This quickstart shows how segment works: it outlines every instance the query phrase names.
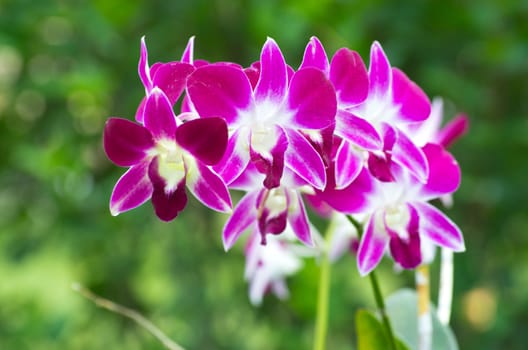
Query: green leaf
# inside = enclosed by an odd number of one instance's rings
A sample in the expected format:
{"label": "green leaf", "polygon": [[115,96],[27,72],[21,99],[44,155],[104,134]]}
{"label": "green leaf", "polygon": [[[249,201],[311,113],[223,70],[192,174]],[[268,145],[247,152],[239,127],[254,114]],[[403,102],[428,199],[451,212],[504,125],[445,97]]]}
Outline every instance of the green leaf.
{"label": "green leaf", "polygon": [[[358,350],[385,350],[390,349],[390,345],[386,331],[383,325],[377,317],[372,312],[362,309],[357,311],[356,316],[356,325],[358,337]],[[403,342],[398,339],[396,339],[398,350],[407,350],[409,349]]]}
{"label": "green leaf", "polygon": [[[403,340],[409,345],[410,349],[416,349],[418,337],[417,326],[417,296],[415,291],[410,289],[401,289],[390,295],[385,301],[387,313],[391,321],[393,329],[397,336]],[[436,315],[436,311],[431,304],[430,308],[432,315],[433,328],[432,349],[459,350],[456,339],[450,327],[442,324],[438,319]]]}

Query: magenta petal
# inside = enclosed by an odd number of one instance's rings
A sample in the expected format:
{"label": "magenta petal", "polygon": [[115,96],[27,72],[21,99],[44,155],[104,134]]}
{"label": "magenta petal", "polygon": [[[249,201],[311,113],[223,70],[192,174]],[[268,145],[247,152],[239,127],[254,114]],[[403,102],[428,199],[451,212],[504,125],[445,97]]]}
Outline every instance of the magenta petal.
{"label": "magenta petal", "polygon": [[105,125],[103,139],[103,143],[105,151],[109,159],[117,165],[122,166],[131,166],[136,164],[146,157],[149,150],[154,147],[154,141],[150,132],[145,127],[122,118],[110,118]]}
{"label": "magenta petal", "polygon": [[143,162],[130,168],[117,182],[113,190],[110,201],[110,208],[111,214],[115,216],[123,212],[130,210],[139,206],[151,198],[153,190],[152,184],[148,176],[148,162]]}
{"label": "magenta petal", "polygon": [[369,122],[362,118],[360,118],[349,112],[341,110],[337,112],[336,121],[336,125],[335,132],[339,137],[343,138],[356,145],[368,151],[372,151],[381,150],[383,147],[383,143],[380,136],[374,127]]}
{"label": "magenta petal", "polygon": [[397,138],[392,150],[392,160],[408,169],[421,183],[426,183],[429,175],[429,168],[427,160],[422,150],[418,147],[409,139],[405,133],[395,128]]}
{"label": "magenta petal", "polygon": [[379,155],[373,153],[369,153],[368,158],[367,165],[369,170],[373,177],[374,177],[382,182],[391,182],[396,181],[392,172],[391,162],[391,158],[386,155],[387,154]]}
{"label": "magenta petal", "polygon": [[156,87],[154,87],[148,97],[145,105],[144,118],[145,127],[150,131],[156,140],[164,139],[175,140],[176,124],[175,116],[170,103],[163,91]]}
{"label": "magenta petal", "polygon": [[250,156],[251,162],[259,172],[265,175],[265,178],[263,182],[264,187],[269,189],[279,187],[284,169],[284,160],[285,152],[288,146],[288,141],[284,131],[279,126],[275,126],[276,132],[278,135],[276,143],[270,151],[271,160],[268,155],[264,155],[259,153],[252,148],[250,150]]}
{"label": "magenta petal", "polygon": [[411,204],[417,211],[420,218],[420,232],[423,234],[436,244],[454,251],[459,252],[465,251],[464,239],[460,230],[455,223],[454,223],[438,209],[427,203],[420,203],[416,202]]}
{"label": "magenta petal", "polygon": [[228,135],[227,125],[223,119],[213,117],[211,118],[195,119],[184,123],[177,128],[176,133],[176,140],[179,145],[190,153],[200,161],[208,165],[212,165],[218,163],[222,158],[226,150]]}
{"label": "magenta petal", "polygon": [[316,68],[320,70],[327,75],[329,70],[329,64],[327,56],[323,46],[317,37],[313,36],[308,43],[305,49],[303,60],[299,68],[300,69],[310,67]]}
{"label": "magenta petal", "polygon": [[139,123],[143,124],[144,120],[144,114],[145,106],[147,99],[146,95],[141,101],[136,111],[135,118],[135,120]]}
{"label": "magenta petal", "polygon": [[255,101],[261,101],[270,100],[279,103],[283,100],[286,95],[288,82],[288,77],[286,65],[284,58],[280,49],[274,40],[270,38],[268,38],[262,49],[260,59],[260,65],[261,67],[259,80],[255,88]]}
{"label": "magenta petal", "polygon": [[375,97],[381,97],[386,95],[390,90],[392,77],[390,64],[379,42],[375,41],[371,46],[369,72],[369,95],[373,95]]}
{"label": "magenta petal", "polygon": [[299,132],[292,129],[285,129],[289,144],[285,154],[285,165],[311,185],[318,189],[323,189],[326,184],[326,174],[325,167],[320,155],[303,135]]}
{"label": "magenta petal", "polygon": [[336,97],[334,89],[331,83],[325,76],[323,72],[314,68],[305,68],[296,72],[291,80],[288,98],[288,108],[295,113],[291,122],[296,127],[310,129],[322,129],[333,124],[335,120],[337,105]]}
{"label": "magenta petal", "polygon": [[341,189],[350,185],[360,173],[364,163],[364,159],[362,153],[354,148],[347,141],[343,141],[339,147],[336,155],[335,166],[335,175],[336,189]]}
{"label": "magenta petal", "polygon": [[166,182],[164,178],[159,175],[158,170],[158,158],[156,157],[151,162],[148,168],[148,176],[153,185],[152,202],[155,212],[159,219],[167,222],[173,220],[185,207],[187,203],[187,195],[185,189],[185,178],[182,179],[174,189],[167,190]]}
{"label": "magenta petal", "polygon": [[399,117],[401,121],[410,122],[417,122],[426,120],[430,114],[431,110],[431,104],[428,98],[421,88],[413,82],[400,70],[396,68],[392,68],[392,82],[393,98],[394,104],[400,106],[400,110]]}
{"label": "magenta petal", "polygon": [[224,249],[227,251],[233,246],[239,237],[252,223],[256,223],[257,212],[256,205],[256,201],[258,196],[258,192],[249,192],[239,202],[234,209],[232,214],[227,221],[223,230],[223,239]]}
{"label": "magenta petal", "polygon": [[437,142],[443,146],[447,148],[450,146],[458,139],[466,133],[469,127],[469,120],[465,114],[460,114],[450,121],[439,133],[437,137]]}
{"label": "magenta petal", "polygon": [[352,184],[345,188],[338,190],[335,188],[334,177],[334,171],[333,166],[329,168],[328,184],[324,192],[319,192],[320,198],[327,202],[332,207],[336,210],[342,213],[352,214],[359,213],[364,213],[369,211],[371,203],[369,196],[373,191],[374,189],[375,180],[366,169],[363,168]]}
{"label": "magenta petal", "polygon": [[289,208],[288,216],[288,220],[294,233],[300,241],[309,246],[313,246],[309,224],[307,215],[305,207],[301,196],[297,193],[292,196],[296,198],[290,198],[291,202]]}
{"label": "magenta petal", "polygon": [[229,138],[223,158],[214,166],[214,170],[218,173],[227,185],[231,184],[236,178],[238,178],[247,166],[251,157],[247,150],[248,144],[248,135],[240,132],[240,128]]}
{"label": "magenta petal", "polygon": [[266,207],[264,207],[257,219],[258,219],[258,225],[259,231],[261,235],[261,244],[266,245],[266,234],[272,234],[277,235],[281,233],[286,229],[288,213],[288,209],[287,208],[283,211],[280,212],[275,215],[271,216],[272,212]]}
{"label": "magenta petal", "polygon": [[221,212],[229,212],[232,208],[231,197],[225,184],[221,178],[214,172],[204,165],[197,163],[196,166],[196,171],[189,170],[187,177],[187,187],[198,200],[211,209]]}
{"label": "magenta petal", "polygon": [[190,98],[194,106],[201,117],[223,117],[229,125],[237,121],[240,110],[247,110],[250,106],[252,102],[252,91],[250,83],[244,71],[238,68],[221,64],[213,64],[197,68],[189,77],[187,83],[187,90]]}
{"label": "magenta petal", "polygon": [[429,165],[429,176],[427,182],[422,190],[423,199],[432,199],[454,192],[460,184],[461,178],[461,173],[459,165],[453,156],[441,146],[434,144],[427,144],[423,149]]}
{"label": "magenta petal", "polygon": [[410,219],[406,229],[408,235],[407,239],[402,239],[396,232],[392,231],[385,221],[385,228],[390,235],[390,241],[389,245],[391,254],[395,261],[399,263],[400,266],[406,269],[412,269],[417,267],[422,262],[421,245],[419,233],[419,218],[416,210],[412,206],[408,206],[410,213]]}
{"label": "magenta petal", "polygon": [[194,68],[192,65],[186,63],[176,62],[169,62],[171,63],[166,63],[159,67],[153,77],[153,85],[159,87],[166,95],[171,105],[174,105],[181,95],[186,86],[187,77],[193,72]]}
{"label": "magenta petal", "polygon": [[364,236],[362,237],[358,251],[357,262],[358,260],[358,268],[361,276],[365,276],[375,268],[381,260],[387,246],[390,237],[384,231],[378,232],[379,228],[375,221],[382,220],[381,216],[382,212],[379,211],[374,213],[367,223]]}
{"label": "magenta petal", "polygon": [[330,69],[330,79],[334,85],[339,103],[340,105],[349,106],[353,106],[363,102],[367,98],[369,87],[369,82],[366,68],[362,59],[357,52],[344,48],[342,48],[335,53],[332,59]]}
{"label": "magenta petal", "polygon": [[188,41],[187,45],[182,55],[181,62],[187,63],[189,64],[193,64],[194,43],[195,36],[191,36]]}
{"label": "magenta petal", "polygon": [[148,63],[148,53],[145,41],[145,35],[141,39],[140,53],[140,57],[138,65],[138,73],[143,84],[147,92],[152,89],[152,82],[150,74],[150,69]]}

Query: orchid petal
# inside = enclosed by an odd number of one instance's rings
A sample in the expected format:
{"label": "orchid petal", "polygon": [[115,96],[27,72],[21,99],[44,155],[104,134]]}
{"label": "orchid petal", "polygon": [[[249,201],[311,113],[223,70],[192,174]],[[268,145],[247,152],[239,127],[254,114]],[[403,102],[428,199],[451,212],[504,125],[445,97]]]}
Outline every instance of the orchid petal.
{"label": "orchid petal", "polygon": [[371,200],[368,198],[374,189],[375,180],[365,168],[362,169],[360,173],[352,183],[348,187],[341,189],[335,189],[333,167],[329,167],[328,186],[324,191],[319,193],[320,197],[336,210],[342,213],[350,214],[363,213],[368,212],[371,208]]}
{"label": "orchid petal", "polygon": [[453,156],[441,146],[434,144],[427,144],[423,149],[429,165],[429,176],[426,183],[423,187],[421,193],[421,197],[423,200],[427,200],[435,198],[454,192],[460,184],[461,178],[461,173],[459,165]]}
{"label": "orchid petal", "polygon": [[381,260],[389,241],[389,236],[383,230],[383,225],[377,222],[382,221],[381,217],[382,213],[381,211],[376,211],[371,217],[367,223],[366,229],[359,246],[357,258],[359,272],[361,276],[365,276],[375,268]]}
{"label": "orchid petal", "polygon": [[394,182],[395,180],[392,170],[391,158],[386,155],[387,154],[379,155],[371,152],[368,156],[367,165],[371,175],[377,179],[382,182]]}
{"label": "orchid petal", "polygon": [[222,159],[214,166],[214,170],[218,173],[227,185],[231,184],[236,179],[237,179],[247,166],[250,160],[250,156],[246,149],[248,146],[248,137],[247,133],[242,132],[242,129],[238,129],[228,140],[226,149]]}
{"label": "orchid petal", "polygon": [[369,72],[369,96],[380,97],[386,96],[390,91],[392,81],[391,66],[379,42],[375,41],[371,46]]}
{"label": "orchid petal", "polygon": [[254,134],[251,135],[252,142],[250,150],[250,156],[251,162],[256,166],[257,170],[266,176],[263,182],[264,186],[269,189],[278,187],[284,170],[284,155],[288,145],[288,141],[284,131],[281,127],[275,125],[275,133],[274,135],[276,139],[270,150],[266,150],[265,147],[258,147],[263,143],[268,143],[259,139],[262,135]]}
{"label": "orchid petal", "polygon": [[193,64],[194,43],[195,36],[191,36],[188,41],[187,45],[182,55],[181,62],[187,63],[189,64]]}
{"label": "orchid petal", "polygon": [[145,96],[141,101],[136,111],[135,118],[135,120],[139,123],[143,124],[144,120],[144,111],[147,98],[147,96]]}
{"label": "orchid petal", "polygon": [[445,126],[439,133],[437,137],[437,142],[446,148],[450,146],[458,139],[466,133],[469,127],[469,121],[468,117],[464,114],[458,115],[448,123]]}
{"label": "orchid petal", "polygon": [[332,59],[330,69],[330,78],[335,88],[338,100],[340,105],[349,106],[357,105],[364,101],[367,97],[369,88],[369,83],[367,71],[361,56],[356,52],[346,48],[342,48],[335,53]]}
{"label": "orchid petal", "polygon": [[294,113],[290,122],[292,127],[311,129],[322,129],[333,124],[335,120],[337,105],[336,97],[334,89],[331,83],[325,76],[323,72],[314,68],[305,68],[296,72],[291,80],[288,98],[288,109]]}
{"label": "orchid petal", "polygon": [[213,64],[198,68],[188,77],[187,86],[187,90],[192,103],[201,117],[223,117],[229,125],[236,122],[239,116],[239,110],[247,110],[250,106],[252,102],[252,91],[250,83],[243,70],[234,67],[221,64]]}
{"label": "orchid petal", "polygon": [[288,221],[295,235],[305,244],[309,246],[313,246],[313,242],[312,239],[306,211],[302,198],[299,194],[294,194],[289,206],[288,215]]}
{"label": "orchid petal", "polygon": [[258,82],[260,75],[260,62],[255,62],[249,67],[244,69],[244,72],[248,78],[250,82],[252,89],[256,89],[255,88]]}
{"label": "orchid petal", "polygon": [[429,168],[427,160],[422,150],[418,147],[409,139],[405,133],[397,129],[395,129],[397,137],[396,141],[392,150],[392,160],[408,169],[421,183],[426,183],[429,173]]}
{"label": "orchid petal", "polygon": [[125,119],[119,118],[110,118],[105,125],[103,139],[104,150],[110,160],[119,166],[131,166],[136,164],[146,157],[150,149],[154,147],[154,141],[149,130],[142,126]]}
{"label": "orchid petal", "polygon": [[216,211],[226,213],[231,211],[232,205],[230,195],[226,186],[222,179],[214,172],[204,165],[198,162],[191,162],[194,164],[189,164],[186,161],[186,166],[188,166],[189,170],[187,174],[187,186],[191,193],[201,202],[208,207]]}
{"label": "orchid petal", "polygon": [[152,184],[148,176],[148,162],[143,162],[132,167],[125,173],[121,177],[117,182],[113,190],[110,201],[110,211],[113,216],[115,216],[123,212],[136,208],[151,198],[153,190]]}
{"label": "orchid petal", "polygon": [[349,142],[343,141],[339,147],[336,155],[335,166],[335,175],[336,189],[341,189],[350,185],[359,174],[363,168],[364,160],[362,153],[354,148]]}
{"label": "orchid petal", "polygon": [[155,157],[148,166],[148,176],[153,185],[152,202],[156,215],[162,220],[167,222],[173,220],[185,207],[187,203],[187,195],[185,189],[185,177],[183,177],[175,184],[168,183],[168,182],[164,177],[160,175],[159,162],[158,157]]}
{"label": "orchid petal", "polygon": [[224,249],[227,251],[233,246],[241,234],[252,224],[256,222],[257,216],[256,202],[259,192],[249,192],[241,199],[234,209],[232,214],[227,221],[223,230],[223,241]]}
{"label": "orchid petal", "polygon": [[313,36],[308,43],[305,49],[303,60],[299,68],[300,69],[308,67],[316,68],[320,70],[327,75],[329,70],[329,62],[325,51],[323,46],[317,37]]}
{"label": "orchid petal", "polygon": [[324,189],[327,180],[326,177],[325,167],[321,157],[314,148],[302,134],[292,129],[285,129],[289,144],[285,154],[285,164],[294,172],[306,181],[311,185],[318,189]]}
{"label": "orchid petal", "polygon": [[388,225],[385,217],[385,228],[391,237],[389,245],[391,254],[395,261],[402,267],[406,269],[412,269],[418,266],[422,262],[421,245],[421,241],[419,233],[419,218],[416,209],[408,205],[407,208],[409,211],[409,221],[405,230],[408,236],[404,239]]}
{"label": "orchid petal", "polygon": [[226,150],[228,135],[227,125],[223,119],[215,117],[190,120],[184,123],[176,129],[176,140],[179,145],[190,153],[200,161],[208,165],[212,165],[218,163],[222,158]]}
{"label": "orchid petal", "polygon": [[349,112],[343,110],[337,111],[335,132],[339,137],[343,138],[359,147],[360,147],[368,151],[382,150],[383,144],[380,136],[376,130],[369,122],[362,118],[360,118]]}
{"label": "orchid petal", "polygon": [[150,70],[148,62],[148,53],[145,41],[145,36],[141,37],[140,53],[140,57],[138,65],[138,70],[139,76],[147,92],[148,93],[152,88],[152,82],[150,74]]}
{"label": "orchid petal", "polygon": [[288,83],[288,78],[286,64],[281,51],[274,39],[268,38],[262,49],[260,59],[261,67],[259,80],[255,88],[255,101],[265,101],[270,100],[274,102],[279,103],[283,100],[286,95]]}
{"label": "orchid petal", "polygon": [[194,68],[192,65],[179,62],[170,62],[159,67],[153,77],[153,85],[159,87],[166,95],[171,105],[174,105],[180,97],[186,86],[187,77],[193,72]]}
{"label": "orchid petal", "polygon": [[435,207],[427,203],[416,202],[411,204],[418,212],[420,219],[420,232],[436,244],[454,251],[459,252],[465,251],[465,246],[463,237],[461,232],[457,225],[451,221],[448,217]]}
{"label": "orchid petal", "polygon": [[161,89],[154,87],[148,97],[145,105],[144,118],[145,127],[151,132],[155,140],[166,139],[175,140],[176,124],[175,116],[170,103],[168,99]]}
{"label": "orchid petal", "polygon": [[426,120],[429,116],[431,111],[431,104],[427,96],[419,86],[412,81],[400,70],[396,68],[392,68],[392,82],[393,100],[394,104],[399,105],[400,109],[398,116],[399,121],[408,122],[417,122]]}

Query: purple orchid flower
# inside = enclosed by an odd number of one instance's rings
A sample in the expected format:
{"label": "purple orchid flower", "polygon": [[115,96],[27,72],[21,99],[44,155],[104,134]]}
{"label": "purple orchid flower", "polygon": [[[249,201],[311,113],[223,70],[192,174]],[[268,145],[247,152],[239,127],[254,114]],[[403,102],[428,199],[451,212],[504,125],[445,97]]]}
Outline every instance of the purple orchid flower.
{"label": "purple orchid flower", "polygon": [[460,169],[455,159],[440,145],[428,144],[422,149],[430,168],[429,176],[425,184],[420,181],[408,169],[393,163],[391,169],[395,182],[381,182],[364,169],[351,185],[341,190],[327,190],[321,195],[332,207],[341,212],[349,214],[368,214],[365,231],[360,243],[358,254],[358,265],[361,275],[366,275],[379,263],[387,247],[395,261],[405,268],[409,269],[418,266],[422,261],[421,245],[426,242],[459,252],[465,250],[463,238],[459,228],[441,212],[426,202],[453,192],[457,189],[460,183]]}
{"label": "purple orchid flower", "polygon": [[227,126],[224,120],[219,118],[196,119],[183,123],[175,117],[170,100],[160,88],[154,86],[147,97],[144,108],[144,126],[122,118],[110,118],[105,125],[104,136],[104,148],[109,159],[119,166],[129,167],[128,171],[118,180],[112,194],[110,202],[110,210],[113,216],[132,209],[151,199],[156,213],[161,220],[168,221],[174,219],[187,203],[186,186],[197,199],[210,208],[222,212],[228,212],[231,208],[231,202],[228,190],[222,179],[208,167],[218,162],[223,156],[227,143]]}
{"label": "purple orchid flower", "polygon": [[[322,149],[326,149],[327,154],[332,150],[336,153],[329,158],[335,159],[334,166],[335,184],[336,188],[343,188],[349,185],[359,174],[365,163],[367,152],[380,150],[383,146],[382,141],[377,131],[368,121],[349,112],[349,109],[363,103],[368,96],[369,83],[367,70],[360,56],[357,52],[344,48],[339,49],[334,55],[329,63],[326,53],[321,43],[316,37],[312,37],[306,47],[301,68],[312,67],[319,69],[325,73],[335,88],[337,100],[337,110],[335,127],[330,137],[324,135],[321,139],[323,144]],[[332,147],[324,146],[325,141],[328,144],[337,141],[337,146],[334,151]]]}
{"label": "purple orchid flower", "polygon": [[[213,64],[197,68],[188,80],[187,91],[192,103],[201,118],[219,116],[225,119],[229,127],[230,135],[225,156],[215,168],[228,185],[241,174],[251,161],[261,173],[265,174],[264,186],[269,189],[278,187],[285,167],[289,168],[315,188],[324,188],[326,181],[325,168],[321,157],[299,130],[320,130],[333,124],[336,110],[336,98],[332,85],[320,70],[313,68],[300,69],[289,78],[289,69],[279,48],[273,39],[268,38],[262,49],[259,65],[253,67],[254,72],[246,74],[244,70],[231,66],[219,64]],[[255,76],[258,72],[258,80],[254,88],[251,81]]]}
{"label": "purple orchid flower", "polygon": [[392,161],[406,167],[423,182],[427,180],[428,167],[423,154],[405,132],[405,126],[422,122],[427,119],[430,109],[430,103],[424,92],[402,72],[396,68],[392,68],[379,43],[374,41],[371,50],[371,58],[368,73],[361,58],[357,52],[344,48],[337,51],[329,64],[323,46],[314,36],[307,45],[301,67],[315,67],[326,73],[335,88],[338,104],[335,127],[335,135],[339,137],[339,145],[335,155],[334,172],[336,188],[343,188],[350,184],[359,174],[363,167],[367,165],[372,174],[382,181],[394,181],[389,170]]}
{"label": "purple orchid flower", "polygon": [[234,189],[243,190],[247,192],[235,207],[232,214],[225,224],[223,232],[223,240],[225,251],[229,250],[235,243],[243,232],[254,226],[261,236],[261,244],[266,245],[268,234],[277,235],[283,233],[288,226],[298,239],[308,246],[312,246],[313,242],[307,213],[302,198],[302,192],[314,192],[306,182],[291,171],[287,170],[282,178],[280,186],[270,189],[262,186],[262,180],[265,175],[260,173],[252,163],[229,187]]}
{"label": "purple orchid flower", "polygon": [[286,282],[286,278],[298,272],[304,266],[303,259],[316,256],[320,253],[317,248],[307,247],[296,243],[294,234],[289,229],[279,236],[270,236],[266,245],[260,244],[260,235],[258,230],[254,230],[248,240],[245,248],[246,262],[244,275],[249,284],[249,296],[250,302],[254,305],[261,305],[264,296],[267,292],[271,292],[277,296],[281,300],[285,299],[289,296],[289,292]]}

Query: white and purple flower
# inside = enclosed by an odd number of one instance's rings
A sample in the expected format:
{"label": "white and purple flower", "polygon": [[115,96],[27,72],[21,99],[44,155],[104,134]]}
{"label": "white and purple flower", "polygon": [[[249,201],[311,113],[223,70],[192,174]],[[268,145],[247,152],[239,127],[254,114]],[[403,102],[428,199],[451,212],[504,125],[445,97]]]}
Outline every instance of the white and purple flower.
{"label": "white and purple flower", "polygon": [[349,214],[367,214],[365,231],[361,240],[358,252],[358,267],[361,274],[365,275],[377,266],[387,248],[395,261],[405,268],[414,268],[422,262],[421,242],[425,241],[457,251],[465,251],[463,238],[459,229],[447,216],[427,202],[455,191],[460,183],[460,169],[454,158],[441,146],[434,144],[427,144],[422,150],[427,160],[430,170],[426,183],[422,183],[414,174],[403,167],[393,163],[390,170],[394,177],[394,182],[381,182],[364,169],[351,185],[343,189],[326,190],[321,196],[338,211]]}
{"label": "white and purple flower", "polygon": [[113,215],[132,209],[151,199],[157,216],[166,222],[174,219],[187,203],[186,187],[205,205],[217,211],[228,212],[231,208],[231,202],[228,190],[222,179],[208,167],[222,159],[227,143],[227,125],[223,119],[217,118],[196,119],[183,123],[175,117],[169,98],[158,88],[154,86],[147,97],[144,108],[144,126],[121,118],[110,118],[105,125],[104,136],[104,148],[108,157],[118,166],[129,167],[128,171],[119,179],[113,191],[110,202],[110,210]]}
{"label": "white and purple flower", "polygon": [[[285,167],[289,168],[314,187],[321,189],[326,185],[326,176],[324,164],[319,154],[299,130],[320,130],[334,124],[336,109],[336,98],[332,85],[320,70],[313,68],[305,68],[291,74],[289,69],[279,48],[273,39],[268,39],[263,47],[259,64],[253,66],[251,71],[247,73],[242,69],[224,64],[212,64],[197,68],[188,79],[187,92],[198,114],[203,118],[220,116],[225,119],[228,125],[230,134],[226,155],[215,168],[228,185],[241,174],[251,161],[265,177],[263,184],[268,189],[278,187]],[[254,88],[251,81],[258,73],[258,79]]]}

